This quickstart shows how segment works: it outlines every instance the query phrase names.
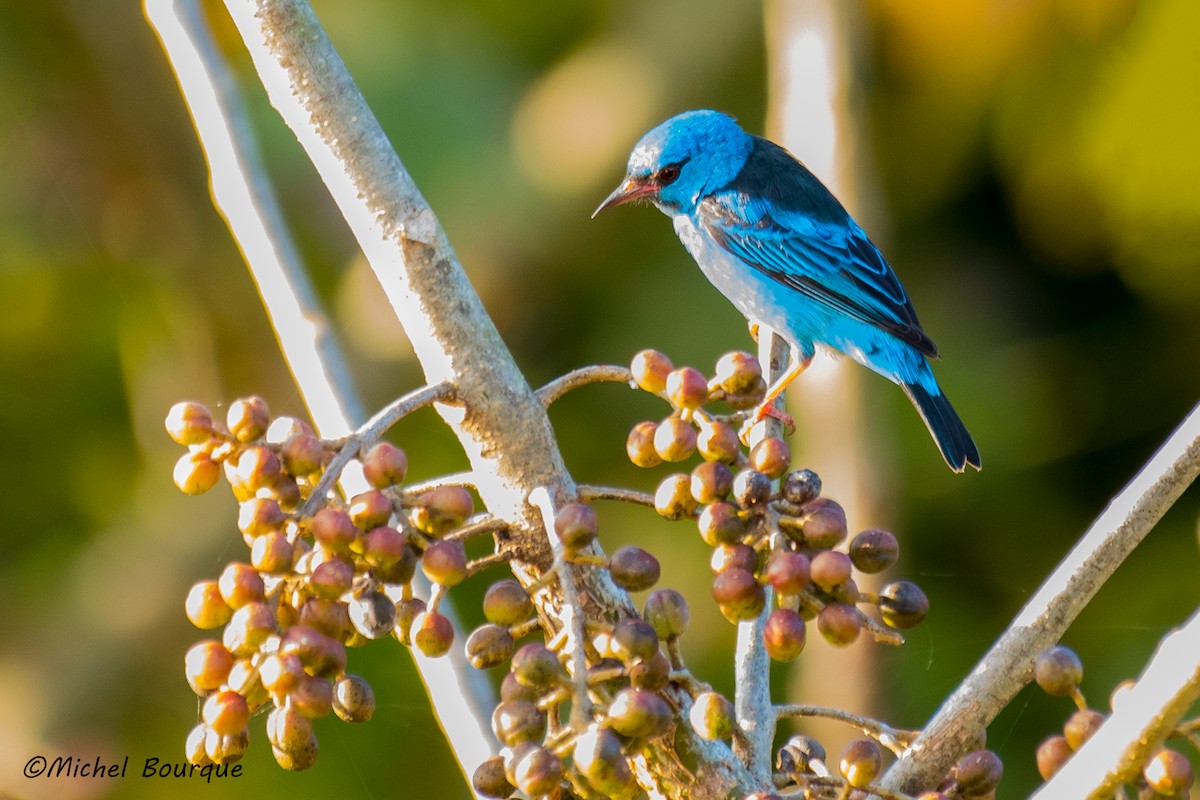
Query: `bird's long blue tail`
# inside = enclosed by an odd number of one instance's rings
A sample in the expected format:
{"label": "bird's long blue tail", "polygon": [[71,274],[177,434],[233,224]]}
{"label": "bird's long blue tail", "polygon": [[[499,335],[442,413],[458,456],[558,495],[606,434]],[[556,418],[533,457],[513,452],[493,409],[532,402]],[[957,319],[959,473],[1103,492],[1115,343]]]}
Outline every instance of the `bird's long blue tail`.
{"label": "bird's long blue tail", "polygon": [[963,472],[968,464],[980,470],[981,462],[978,450],[970,434],[944,394],[933,384],[935,395],[919,383],[900,383],[903,389],[925,422],[947,464],[956,472]]}

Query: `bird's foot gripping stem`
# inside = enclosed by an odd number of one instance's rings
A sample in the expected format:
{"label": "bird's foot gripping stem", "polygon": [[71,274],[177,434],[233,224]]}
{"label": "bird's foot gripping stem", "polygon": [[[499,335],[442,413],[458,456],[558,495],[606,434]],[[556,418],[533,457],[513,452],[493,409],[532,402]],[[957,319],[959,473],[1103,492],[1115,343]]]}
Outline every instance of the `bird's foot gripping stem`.
{"label": "bird's foot gripping stem", "polygon": [[812,356],[804,357],[797,357],[797,351],[793,351],[793,359],[788,369],[776,379],[766,392],[764,398],[755,411],[748,419],[740,432],[741,440],[746,441],[755,425],[767,419],[780,420],[786,436],[795,432],[795,422],[792,416],[776,406],[775,402],[791,382],[803,372],[812,361]]}

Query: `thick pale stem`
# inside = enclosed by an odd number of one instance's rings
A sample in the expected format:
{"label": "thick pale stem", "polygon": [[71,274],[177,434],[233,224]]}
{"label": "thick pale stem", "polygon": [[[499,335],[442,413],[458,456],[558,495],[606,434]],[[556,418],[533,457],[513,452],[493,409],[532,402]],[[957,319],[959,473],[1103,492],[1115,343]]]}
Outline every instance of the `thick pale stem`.
{"label": "thick pale stem", "polygon": [[564,395],[573,390],[592,383],[603,382],[617,382],[633,385],[633,375],[628,367],[612,365],[595,365],[577,369],[554,380],[537,390],[538,396],[547,408]]}
{"label": "thick pale stem", "polygon": [[389,428],[405,415],[440,400],[445,401],[453,396],[453,386],[447,382],[431,387],[427,386],[409,393],[385,407],[350,436],[327,466],[320,480],[298,514],[305,516],[315,513],[351,461],[360,456],[361,448],[373,443]]}
{"label": "thick pale stem", "polygon": [[616,487],[592,485],[579,485],[578,490],[579,497],[582,501],[589,502],[596,500],[608,500],[619,501],[653,508],[655,504],[654,496],[648,493],[621,487]]}
{"label": "thick pale stem", "polygon": [[261,161],[237,85],[216,45],[197,0],[145,0],[145,15],[159,36],[179,83],[210,169],[210,181],[214,204],[228,225],[249,266],[286,361],[314,419],[320,418],[324,435],[334,439],[350,433],[364,418],[361,406],[353,395],[347,365],[306,273]]}
{"label": "thick pale stem", "polygon": [[897,755],[901,755],[905,747],[916,736],[917,732],[897,729],[879,721],[831,707],[796,704],[777,706],[777,719],[786,719],[803,717],[828,719],[843,722],[857,728]]}
{"label": "thick pale stem", "polygon": [[[739,623],[734,661],[736,686],[735,711],[738,724],[744,734],[743,746],[737,746],[738,754],[754,776],[766,786],[770,786],[772,753],[776,718],[770,695],[770,664],[763,642],[763,632],[772,608],[772,590],[767,586],[765,606],[757,618]],[[784,340],[766,327],[759,326],[760,358],[769,385],[787,369],[790,349]],[[779,419],[767,418],[753,426],[748,443],[752,446],[766,437],[780,435]]]}
{"label": "thick pale stem", "polygon": [[[545,411],[516,365],[466,277],[435,216],[410,177],[308,4],[299,0],[226,0],[226,4],[274,106],[291,128],[320,174],[372,267],[409,338],[430,384],[448,381],[454,384],[461,405],[435,407],[456,433],[470,460],[482,499],[495,516],[529,529],[540,529],[540,518],[525,502],[529,485],[545,485],[557,494],[573,495],[574,487],[560,458]],[[525,553],[525,558],[549,565],[549,552],[543,541],[541,549]]]}

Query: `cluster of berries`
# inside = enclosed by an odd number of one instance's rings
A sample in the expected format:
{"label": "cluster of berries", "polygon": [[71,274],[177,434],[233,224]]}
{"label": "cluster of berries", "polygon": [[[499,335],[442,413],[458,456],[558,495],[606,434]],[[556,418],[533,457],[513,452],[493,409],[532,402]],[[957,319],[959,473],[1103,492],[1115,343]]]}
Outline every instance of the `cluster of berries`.
{"label": "cluster of berries", "polygon": [[[483,612],[487,621],[472,632],[465,647],[471,664],[482,669],[508,663],[509,669],[500,683],[500,700],[492,716],[493,731],[502,748],[501,755],[481,763],[472,780],[477,791],[485,796],[508,797],[518,789],[531,798],[552,795],[564,781],[580,781],[608,798],[634,798],[641,792],[628,763],[628,755],[648,741],[661,738],[675,727],[677,698],[666,690],[696,683],[674,671],[683,667],[675,644],[686,629],[691,615],[684,597],[675,590],[660,587],[648,595],[642,615],[623,618],[614,625],[586,622],[586,699],[577,695],[579,686],[568,669],[566,637],[556,637],[550,645],[538,640],[516,647],[516,641],[537,628],[529,593],[517,581],[505,578],[492,583],[483,599]],[[587,503],[567,503],[554,514],[554,534],[563,547],[565,564],[589,564],[607,569],[615,584],[631,592],[652,589],[660,574],[660,563],[647,551],[633,546],[621,548],[600,564],[586,551],[597,536],[597,516]],[[563,724],[573,703],[586,702],[588,713],[581,730]],[[733,722],[732,704],[720,697],[725,718],[720,736],[729,738]]]}
{"label": "cluster of berries", "polygon": [[[248,562],[228,563],[218,578],[194,584],[185,603],[187,616],[201,630],[223,629],[220,638],[200,641],[185,654],[186,679],[203,699],[202,720],[187,738],[187,758],[195,764],[235,762],[247,750],[249,716],[270,704],[266,732],[278,763],[294,771],[312,766],[318,752],[311,720],[333,713],[345,721],[362,722],[372,717],[375,702],[371,687],[364,679],[346,672],[346,648],[391,635],[431,656],[447,653],[454,639],[453,625],[435,607],[444,589],[463,580],[470,571],[462,541],[453,534],[474,512],[472,495],[460,486],[444,485],[414,496],[398,488],[409,468],[404,451],[383,441],[359,455],[364,476],[373,488],[344,502],[330,492],[313,498],[326,467],[344,443],[321,441],[305,422],[288,418],[272,420],[266,402],[255,396],[232,402],[223,426],[199,403],[183,402],[172,407],[165,422],[169,435],[189,450],[174,467],[175,484],[187,494],[210,490],[224,476],[239,503],[238,525],[249,552]],[[429,605],[413,597],[411,583],[418,566],[436,586]]]}
{"label": "cluster of berries", "polygon": [[[778,601],[766,624],[765,645],[771,658],[785,662],[798,656],[805,644],[806,622],[815,619],[820,634],[838,646],[850,645],[869,622],[858,605],[876,605],[886,626],[904,630],[921,622],[929,607],[922,589],[910,581],[891,582],[877,595],[860,590],[853,573],[874,574],[889,568],[899,558],[899,543],[888,530],[865,530],[854,536],[844,550],[836,549],[849,538],[846,514],[838,503],[821,495],[821,480],[812,470],[790,471],[790,451],[784,439],[766,436],[749,448],[744,447],[737,429],[763,400],[766,387],[758,359],[741,351],[721,356],[711,381],[693,367],[676,368],[664,354],[649,349],[636,354],[630,369],[639,388],[668,400],[674,410],[664,420],[637,423],[627,438],[627,453],[634,464],[644,467],[685,461],[698,452],[703,460],[689,472],[667,475],[654,494],[657,513],[669,519],[694,518],[704,542],[713,548],[711,565],[715,575],[712,594],[724,616],[734,622],[758,617],[766,602],[765,585],[774,587]],[[705,406],[721,402],[729,408],[729,413],[715,413]]]}
{"label": "cluster of berries", "polygon": [[[173,406],[165,423],[172,438],[189,449],[174,469],[176,484],[187,494],[208,491],[224,476],[240,505],[238,523],[250,557],[193,586],[186,603],[187,616],[202,630],[223,629],[220,637],[199,642],[186,654],[186,677],[203,702],[202,720],[188,738],[188,759],[197,764],[235,761],[247,749],[249,716],[267,709],[267,735],[278,763],[291,770],[311,767],[318,750],[311,720],[333,713],[349,722],[369,720],[375,705],[368,682],[346,672],[347,648],[390,635],[432,657],[448,653],[457,632],[437,607],[446,591],[501,555],[469,563],[463,541],[494,528],[473,517],[475,503],[467,489],[449,484],[418,492],[401,488],[409,466],[403,450],[383,442],[355,454],[372,489],[343,502],[329,486],[353,441],[322,441],[299,419],[272,419],[263,399],[251,396],[231,404],[224,426],[198,403]],[[918,624],[929,608],[923,592],[908,580],[890,583],[877,595],[860,589],[855,575],[882,572],[899,558],[898,540],[885,530],[866,530],[850,538],[843,508],[821,494],[820,477],[808,470],[789,471],[790,453],[783,439],[768,436],[747,450],[737,433],[766,393],[761,368],[754,356],[734,352],[720,359],[712,382],[692,368],[675,369],[662,353],[643,351],[631,367],[637,385],[670,401],[674,411],[664,420],[636,425],[626,444],[630,458],[642,467],[683,461],[700,452],[702,464],[664,479],[653,500],[657,511],[666,518],[694,520],[712,550],[713,598],[732,622],[758,617],[775,590],[762,644],[771,658],[787,661],[801,653],[810,620],[829,641],[847,646],[867,627],[880,641],[900,642],[894,631]],[[684,596],[666,587],[649,592],[642,613],[609,624],[585,619],[582,663],[565,630],[547,640],[520,641],[543,630],[530,594],[554,579],[553,571],[588,564],[605,569],[616,585],[630,592],[650,591],[660,579],[660,565],[652,554],[634,545],[621,548],[602,561],[590,549],[597,535],[596,514],[586,503],[566,503],[552,514],[563,561],[533,588],[507,577],[491,584],[483,600],[484,622],[469,635],[464,649],[477,669],[508,665],[491,725],[503,751],[477,768],[475,790],[489,796],[553,797],[567,783],[582,792],[620,799],[641,795],[629,759],[652,741],[672,742],[678,724],[689,725],[702,739],[730,741],[738,734],[732,702],[688,673],[677,645],[691,618]],[[871,786],[883,762],[879,744],[868,738],[851,743],[832,774],[818,742],[794,736],[778,755],[780,785],[823,786],[823,781],[843,792]],[[945,797],[984,798],[982,774],[997,773],[986,759],[961,766]],[[411,585],[418,568],[434,586],[427,602],[414,596]],[[859,606],[876,606],[884,626],[865,615]],[[720,403],[729,410],[718,414],[706,406]]]}
{"label": "cluster of berries", "polygon": [[[628,756],[649,741],[662,738],[674,729],[676,718],[675,700],[665,690],[676,681],[672,660],[661,650],[661,642],[673,643],[687,626],[688,610],[682,596],[670,589],[660,589],[651,594],[642,617],[629,617],[592,637],[589,645],[595,656],[590,658],[586,680],[590,715],[579,731],[563,725],[565,706],[580,699],[573,695],[575,685],[563,662],[563,654],[538,641],[523,645],[512,655],[509,670],[500,684],[501,699],[492,717],[493,732],[503,747],[502,754],[481,764],[472,780],[477,791],[489,797],[509,797],[517,788],[530,797],[551,796],[565,779],[586,784],[593,791],[612,798],[635,798],[641,793],[628,762]],[[732,705],[727,705],[726,738],[732,724]]]}
{"label": "cluster of berries", "polygon": [[[1081,689],[1083,666],[1077,654],[1065,646],[1057,645],[1040,654],[1035,664],[1035,680],[1044,691],[1053,696],[1072,697],[1078,709],[1064,722],[1062,734],[1050,736],[1039,745],[1036,755],[1038,772],[1048,781],[1100,727],[1108,715],[1089,707]],[[1164,747],[1154,752],[1143,766],[1140,776],[1134,785],[1139,798],[1187,798],[1194,779],[1194,771],[1187,757],[1177,750]],[[1115,711],[1120,705],[1124,696],[1133,685],[1133,681],[1125,681],[1115,688],[1110,699],[1110,706]],[[1200,747],[1200,739],[1195,738],[1195,730],[1200,726],[1194,721],[1176,730],[1176,736],[1191,740],[1194,746]]]}
{"label": "cluster of berries", "polygon": [[[854,572],[877,573],[894,564],[900,552],[894,535],[882,530],[862,531],[839,551],[849,537],[843,508],[820,495],[821,479],[808,469],[788,473],[790,454],[783,439],[768,438],[746,451],[736,427],[764,397],[765,385],[757,359],[743,352],[723,356],[711,383],[697,369],[676,369],[663,354],[646,350],[635,357],[631,370],[638,386],[671,402],[674,412],[664,420],[635,425],[626,445],[631,460],[643,467],[686,460],[699,451],[704,461],[690,473],[670,475],[656,491],[655,507],[664,518],[696,520],[703,540],[713,548],[714,596],[722,613],[733,622],[758,616],[766,605],[766,585],[774,588],[779,603],[768,618],[763,646],[775,660],[791,660],[803,649],[807,621],[815,619],[822,634],[838,644],[849,644],[869,622],[857,605],[876,605],[890,628],[908,628],[922,620],[929,606],[921,589],[906,581],[890,584],[877,596],[858,589]],[[518,790],[528,797],[552,796],[567,782],[589,794],[631,799],[642,794],[630,768],[630,757],[651,741],[674,741],[677,724],[688,724],[702,739],[730,741],[738,732],[731,700],[692,677],[683,665],[677,644],[691,617],[684,597],[668,587],[650,591],[642,613],[606,626],[588,620],[586,696],[588,714],[581,728],[566,724],[572,703],[581,702],[563,637],[517,646],[517,640],[531,629],[532,606],[527,590],[508,578],[492,585],[484,599],[485,622],[468,637],[467,654],[474,666],[486,668],[508,663],[492,722],[502,753],[478,766],[473,781],[477,793],[506,798]],[[824,767],[824,753],[813,739],[801,754],[798,742],[807,737],[795,737],[778,753],[781,783],[841,790],[870,786],[884,763],[879,744],[867,738],[851,744],[838,762],[839,777]],[[597,536],[596,514],[587,504],[569,503],[556,510],[553,529],[569,563],[594,563],[586,550]],[[653,589],[660,576],[660,563],[643,548],[627,545],[602,563],[618,586],[634,593]],[[985,782],[974,775],[983,768],[964,766],[961,784],[977,788]],[[722,401],[732,412],[720,416],[704,406]],[[962,791],[946,797],[984,797]]]}

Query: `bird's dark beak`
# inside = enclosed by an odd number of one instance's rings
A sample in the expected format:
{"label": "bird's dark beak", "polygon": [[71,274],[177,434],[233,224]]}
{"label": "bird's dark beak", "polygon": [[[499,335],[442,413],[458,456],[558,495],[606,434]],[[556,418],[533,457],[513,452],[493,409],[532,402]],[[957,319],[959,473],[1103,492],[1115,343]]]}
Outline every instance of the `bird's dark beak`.
{"label": "bird's dark beak", "polygon": [[607,209],[620,205],[638,200],[654,193],[656,188],[653,184],[639,181],[634,178],[627,177],[597,208],[592,215],[593,219],[599,214]]}

